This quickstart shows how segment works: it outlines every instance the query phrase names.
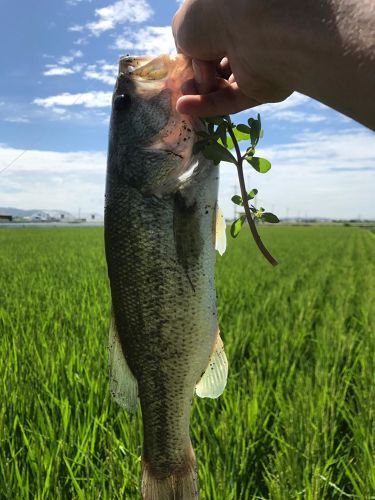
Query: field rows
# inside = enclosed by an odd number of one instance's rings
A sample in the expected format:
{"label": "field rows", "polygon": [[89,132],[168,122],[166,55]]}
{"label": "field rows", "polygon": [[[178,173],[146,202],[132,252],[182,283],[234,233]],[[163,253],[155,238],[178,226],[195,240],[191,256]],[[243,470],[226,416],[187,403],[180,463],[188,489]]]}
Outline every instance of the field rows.
{"label": "field rows", "polygon": [[[273,270],[259,255],[245,232],[230,244],[226,254],[218,260],[217,273],[220,325],[230,364],[228,388],[219,400],[198,400],[194,402],[191,430],[199,466],[202,500],[295,499],[375,499],[375,237],[371,232],[355,228],[263,228],[263,239],[282,264]],[[131,419],[109,398],[106,350],[110,306],[101,228],[65,228],[61,229],[0,229],[0,370],[1,376],[0,433],[0,499],[137,499],[139,495],[141,436],[140,416]]]}

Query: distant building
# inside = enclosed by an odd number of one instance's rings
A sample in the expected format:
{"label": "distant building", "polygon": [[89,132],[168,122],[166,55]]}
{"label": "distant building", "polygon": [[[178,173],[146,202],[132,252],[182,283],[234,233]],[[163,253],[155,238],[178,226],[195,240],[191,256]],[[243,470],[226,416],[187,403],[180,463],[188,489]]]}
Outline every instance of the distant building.
{"label": "distant building", "polygon": [[45,211],[40,211],[33,213],[31,216],[31,220],[36,221],[41,221],[43,222],[52,220],[51,219],[51,217],[49,213]]}
{"label": "distant building", "polygon": [[59,210],[40,210],[34,213],[30,216],[31,221],[46,222],[67,222],[75,220],[75,217],[68,212],[63,211]]}
{"label": "distant building", "polygon": [[4,214],[0,214],[0,222],[3,221],[11,221],[13,220],[13,216],[12,215]]}
{"label": "distant building", "polygon": [[82,215],[85,217],[86,217],[87,222],[96,223],[102,223],[104,220],[104,216],[98,213],[90,212],[92,213],[84,214]]}
{"label": "distant building", "polygon": [[27,218],[29,222],[40,222],[59,223],[63,224],[76,223],[86,223],[84,222],[99,224],[103,222],[104,218],[101,214],[92,212],[85,214],[80,213],[78,217],[77,217],[66,211],[53,209],[49,210],[40,209],[34,212]]}

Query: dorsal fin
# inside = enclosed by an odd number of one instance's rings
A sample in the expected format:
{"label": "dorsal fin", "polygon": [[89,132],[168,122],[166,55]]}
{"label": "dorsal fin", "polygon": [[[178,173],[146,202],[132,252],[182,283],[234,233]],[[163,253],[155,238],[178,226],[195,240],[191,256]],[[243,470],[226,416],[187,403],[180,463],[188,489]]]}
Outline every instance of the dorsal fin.
{"label": "dorsal fin", "polygon": [[115,401],[122,407],[134,415],[137,409],[138,387],[137,381],[130,369],[124,356],[113,313],[112,314],[109,336],[109,345],[108,349],[109,353],[109,360],[110,392]]}
{"label": "dorsal fin", "polygon": [[212,354],[211,354],[207,368],[196,386],[196,394],[200,397],[218,398],[224,390],[226,385],[228,372],[228,362],[224,350],[224,346],[219,333],[218,333]]}

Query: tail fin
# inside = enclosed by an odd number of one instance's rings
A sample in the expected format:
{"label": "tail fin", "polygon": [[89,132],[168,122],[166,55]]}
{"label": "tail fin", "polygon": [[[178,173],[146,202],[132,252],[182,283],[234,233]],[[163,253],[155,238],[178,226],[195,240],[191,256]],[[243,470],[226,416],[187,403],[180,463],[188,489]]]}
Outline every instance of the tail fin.
{"label": "tail fin", "polygon": [[142,500],[197,500],[199,496],[198,491],[198,482],[195,458],[183,468],[170,475],[163,477],[158,477],[149,465],[143,461],[142,465],[142,479],[141,486]]}

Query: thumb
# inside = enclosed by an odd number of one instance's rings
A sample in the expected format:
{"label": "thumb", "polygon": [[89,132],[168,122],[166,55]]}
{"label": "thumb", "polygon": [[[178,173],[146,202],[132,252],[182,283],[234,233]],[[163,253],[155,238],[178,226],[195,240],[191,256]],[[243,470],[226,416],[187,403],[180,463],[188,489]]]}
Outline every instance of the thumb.
{"label": "thumb", "polygon": [[192,63],[195,79],[197,89],[200,94],[206,94],[216,90],[217,86],[216,73],[216,67],[219,62],[211,61],[204,61],[197,59],[193,59]]}

